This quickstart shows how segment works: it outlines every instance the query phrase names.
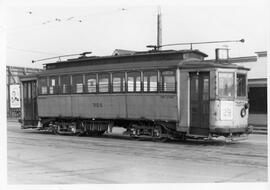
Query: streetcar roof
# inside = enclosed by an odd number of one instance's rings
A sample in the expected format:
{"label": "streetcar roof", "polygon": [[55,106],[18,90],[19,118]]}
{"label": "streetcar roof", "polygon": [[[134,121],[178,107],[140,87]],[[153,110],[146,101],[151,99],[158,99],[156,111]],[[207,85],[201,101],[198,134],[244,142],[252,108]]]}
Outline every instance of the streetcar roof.
{"label": "streetcar roof", "polygon": [[180,68],[185,69],[193,69],[198,68],[196,69],[203,68],[225,68],[230,69],[228,68],[237,69],[245,70],[249,70],[251,69],[241,66],[240,66],[231,62],[230,58],[227,62],[220,62],[213,60],[207,60],[199,61],[193,60],[195,61],[187,61],[182,63],[184,64],[180,65]]}
{"label": "streetcar roof", "polygon": [[83,56],[78,58],[65,60],[66,61],[61,61],[50,63],[43,64],[47,67],[45,68],[49,69],[60,68],[72,66],[79,66],[95,64],[100,64],[101,62],[105,62],[110,61],[107,63],[116,62],[124,62],[131,61],[135,62],[138,61],[142,61],[142,59],[149,60],[150,57],[152,61],[152,59],[155,60],[166,59],[172,56],[174,60],[176,57],[180,60],[183,59],[183,55],[186,54],[192,54],[196,55],[200,57],[200,59],[205,59],[203,58],[208,57],[208,55],[198,50],[169,50],[155,51],[151,50],[149,51],[134,51],[133,53],[129,54],[118,55],[102,56]]}
{"label": "streetcar roof", "polygon": [[[69,59],[65,61],[46,64],[46,70],[37,74],[37,75],[42,76],[50,75],[79,73],[92,72],[102,72],[126,70],[156,69],[167,69],[180,67],[180,69],[184,69],[221,68],[228,68],[246,70],[250,69],[232,63],[232,61],[228,60],[228,63],[222,63],[215,60],[204,60],[204,58],[208,56],[202,52],[198,50],[164,50],[162,51],[152,51],[136,52],[132,54],[128,55],[106,56],[99,57],[95,56],[89,57],[85,57],[73,59]],[[188,58],[184,56],[188,54]]]}

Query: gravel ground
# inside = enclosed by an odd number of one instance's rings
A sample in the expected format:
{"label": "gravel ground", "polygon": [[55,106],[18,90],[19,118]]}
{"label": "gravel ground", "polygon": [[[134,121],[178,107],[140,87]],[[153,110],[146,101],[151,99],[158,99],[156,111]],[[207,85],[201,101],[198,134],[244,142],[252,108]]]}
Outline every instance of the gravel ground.
{"label": "gravel ground", "polygon": [[187,183],[210,182],[224,183],[225,182],[267,182],[267,135],[250,135],[248,140],[237,142],[226,143],[221,141],[205,142],[168,142],[164,143],[145,140],[136,140],[129,138],[119,136],[119,131],[113,135],[102,137],[90,137],[62,136],[43,133],[32,129],[22,130],[18,122],[9,121],[7,126],[8,130],[7,134],[8,144],[8,184],[99,184],[162,183]]}

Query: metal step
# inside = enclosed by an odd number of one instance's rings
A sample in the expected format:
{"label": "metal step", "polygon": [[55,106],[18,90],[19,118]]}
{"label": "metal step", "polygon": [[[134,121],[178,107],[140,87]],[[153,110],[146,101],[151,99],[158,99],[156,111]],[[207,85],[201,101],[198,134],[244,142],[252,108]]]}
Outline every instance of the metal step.
{"label": "metal step", "polygon": [[262,134],[267,135],[268,134],[267,131],[257,130],[253,130],[252,134]]}
{"label": "metal step", "polygon": [[194,127],[190,127],[190,130],[189,135],[196,136],[208,137],[209,133],[209,128],[204,128]]}
{"label": "metal step", "polygon": [[267,127],[254,127],[253,130],[258,130],[267,131]]}

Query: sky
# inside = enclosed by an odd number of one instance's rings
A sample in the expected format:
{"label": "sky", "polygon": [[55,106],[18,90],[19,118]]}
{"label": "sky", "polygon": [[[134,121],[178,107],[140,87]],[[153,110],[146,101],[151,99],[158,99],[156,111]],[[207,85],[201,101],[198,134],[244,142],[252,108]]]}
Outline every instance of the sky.
{"label": "sky", "polygon": [[[160,1],[146,0],[142,1],[138,0],[128,1],[117,0],[111,1],[86,1],[80,0],[74,1],[68,0],[62,1],[60,0],[56,1],[48,0],[44,1],[18,0],[10,0],[5,2],[5,23],[4,28],[6,36],[5,39],[6,65],[26,67],[42,68],[42,64],[49,62],[42,61],[34,63],[30,61],[46,58],[70,54],[74,54],[91,51],[93,55],[99,56],[110,55],[116,49],[123,49],[139,51],[143,51],[148,50],[147,45],[155,45],[157,40],[157,14],[158,6],[160,6],[162,15],[162,43],[165,44],[191,42],[197,42],[225,40],[236,40],[245,39],[245,43],[230,43],[195,45],[193,48],[208,54],[210,59],[214,57],[214,49],[220,47],[228,47],[230,50],[230,57],[251,56],[255,55],[254,52],[267,50],[268,32],[268,19],[269,4],[267,0],[218,0]],[[163,49],[173,49],[177,50],[190,48],[187,46],[172,46]],[[53,62],[58,59],[48,61]]]}

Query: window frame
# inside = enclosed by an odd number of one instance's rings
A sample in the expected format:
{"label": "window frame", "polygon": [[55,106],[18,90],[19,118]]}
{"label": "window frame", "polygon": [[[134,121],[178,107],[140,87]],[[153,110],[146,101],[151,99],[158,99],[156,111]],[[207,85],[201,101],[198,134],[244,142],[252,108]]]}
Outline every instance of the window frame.
{"label": "window frame", "polygon": [[[222,98],[233,99],[235,98],[236,94],[235,79],[235,72],[233,71],[218,71],[217,81],[218,79],[217,86],[217,91],[218,97]],[[233,85],[232,88],[232,96],[227,96],[221,95],[220,90],[220,74],[232,74],[233,78],[232,79],[233,84],[231,85]]]}
{"label": "window frame", "polygon": [[[114,93],[125,93],[126,91],[126,72],[124,72],[118,71],[120,72],[115,72],[111,74],[112,78],[111,85],[111,92]],[[120,76],[120,91],[114,91],[114,78],[119,78]]]}
{"label": "window frame", "polygon": [[[141,82],[142,80],[142,92],[145,93],[158,93],[159,91],[159,87],[158,89],[159,83],[159,71],[157,70],[145,70],[143,71]],[[147,79],[147,91],[145,91],[145,73],[156,73],[156,90],[154,91],[149,90],[151,89],[150,84],[150,76],[152,75],[146,75]]]}
{"label": "window frame", "polygon": [[[176,70],[174,69],[162,69],[164,70],[160,70],[160,82],[159,87],[160,85],[159,92],[166,93],[176,93],[177,89],[177,83]],[[164,88],[164,76],[173,76],[174,78],[174,90],[165,91]],[[173,72],[173,75],[166,75],[162,74],[165,72]]]}
{"label": "window frame", "polygon": [[[247,91],[247,87],[248,89],[247,84],[247,74],[245,73],[238,73],[237,71],[236,76],[236,97],[241,98],[246,98],[248,94]],[[246,94],[244,95],[238,95],[239,90],[238,81],[238,76],[240,75],[244,76],[244,80],[245,78],[244,83],[244,91],[242,91]]]}
{"label": "window frame", "polygon": [[[46,77],[40,77],[38,80],[39,89],[39,93],[37,94],[42,95],[48,95],[49,94],[48,91],[48,78]],[[46,93],[42,93],[42,91],[43,87],[47,88],[46,89]],[[45,86],[44,86],[42,86],[41,82],[42,84],[42,80],[46,81],[45,82]]]}
{"label": "window frame", "polygon": [[[70,94],[71,92],[72,85],[71,84],[71,75],[69,74],[64,74],[59,76],[60,80],[60,87],[59,85],[60,90],[59,90],[61,94]],[[63,80],[64,77],[67,77],[68,79],[69,84],[65,84],[66,86],[66,92],[62,92],[64,91],[63,88],[64,87]]]}
{"label": "window frame", "polygon": [[[83,77],[84,79],[84,74],[72,74],[72,86],[71,84],[72,88],[72,93],[75,94],[83,94],[84,92],[84,82]],[[75,83],[75,80],[73,80],[77,77],[81,76],[79,77],[81,77],[82,81],[81,83]],[[81,89],[82,91],[81,92],[77,92],[78,88],[77,89],[77,84],[81,84],[82,85]]]}
{"label": "window frame", "polygon": [[[75,73],[65,73],[57,75],[43,76],[38,79],[39,85],[39,95],[70,94],[96,94],[119,93],[175,93],[177,90],[177,83],[176,70],[172,69],[167,69],[165,68],[161,70],[156,69],[138,70],[122,70],[112,72],[106,71],[98,73],[99,72]],[[174,90],[164,91],[164,76],[174,76],[175,84]],[[95,79],[96,82],[95,87],[95,92],[90,91],[94,86],[88,86],[88,79]],[[115,78],[121,78],[120,85],[120,91],[115,91],[115,88],[119,88],[113,83]],[[131,76],[133,81],[132,91],[129,91],[130,88],[128,80]],[[77,83],[82,85],[82,89],[78,91]],[[164,73],[169,71],[174,73],[168,75],[164,74]],[[53,87],[53,93],[50,92],[50,87]],[[44,88],[46,87],[46,92],[43,88],[44,93],[42,93],[42,87]],[[55,79],[55,84],[52,83],[52,79]],[[108,82],[106,80],[102,81],[102,80],[107,78]],[[144,87],[147,83],[147,88]],[[147,78],[147,81],[143,80]],[[40,85],[44,84],[43,86]]]}
{"label": "window frame", "polygon": [[[47,78],[49,78],[48,93],[50,95],[54,95],[59,93],[59,89],[58,91],[59,85],[59,76],[57,75],[52,75]],[[55,79],[55,81],[54,85],[52,85],[52,79]],[[52,89],[52,94],[51,92]]]}
{"label": "window frame", "polygon": [[30,102],[32,99],[32,94],[33,96],[32,91],[32,89],[33,87],[31,82],[27,82],[27,92],[28,90],[27,95],[27,100]]}
{"label": "window frame", "polygon": [[26,101],[28,96],[28,92],[27,87],[28,87],[27,82],[23,82],[22,85],[23,91],[22,89],[23,93],[23,97],[24,101]]}
{"label": "window frame", "polygon": [[[142,87],[142,71],[134,70],[136,71],[127,71],[126,86],[126,92],[129,93],[141,93],[143,92]],[[133,84],[132,91],[129,91],[129,80],[128,82],[129,77],[132,77],[133,79]],[[140,88],[137,92],[136,88],[137,89],[137,78],[138,76],[140,80],[139,81],[139,88]],[[136,75],[137,74],[139,75]]]}
{"label": "window frame", "polygon": [[[86,73],[85,76],[85,88],[84,92],[88,94],[97,94],[98,92],[98,73]],[[95,79],[96,84],[95,85],[95,92],[89,92],[88,81],[90,79]],[[92,78],[88,76],[95,76],[95,78]]]}
{"label": "window frame", "polygon": [[[111,93],[111,73],[107,72],[101,72],[103,73],[98,73],[97,77],[98,75],[98,84],[97,82],[98,89],[97,93],[102,94]],[[100,81],[101,77],[99,77],[103,75],[108,75],[108,91],[105,92],[101,92],[100,89]]]}

